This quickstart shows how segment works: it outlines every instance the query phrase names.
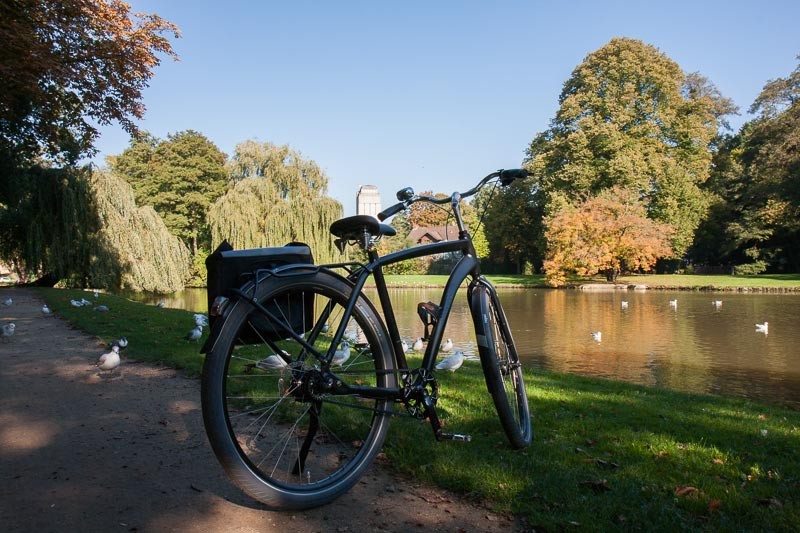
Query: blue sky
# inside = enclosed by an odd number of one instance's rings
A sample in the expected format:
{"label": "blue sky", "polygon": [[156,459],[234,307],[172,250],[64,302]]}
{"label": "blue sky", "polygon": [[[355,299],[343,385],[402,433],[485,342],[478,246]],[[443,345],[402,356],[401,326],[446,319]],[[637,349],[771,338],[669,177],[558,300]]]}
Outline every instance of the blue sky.
{"label": "blue sky", "polygon": [[[181,61],[163,61],[143,96],[148,111],[140,126],[159,137],[187,129],[199,130],[230,156],[236,144],[247,139],[288,145],[317,162],[329,177],[329,194],[343,203],[346,216],[355,213],[355,195],[359,184],[374,184],[380,188],[384,207],[393,203],[395,191],[405,186],[445,193],[466,189],[493,169],[518,167],[532,138],[547,127],[556,110],[562,85],[584,57],[616,36],[636,38],[659,48],[688,72],[700,71],[741,108],[741,115],[730,120],[735,129],[750,118],[746,111],[767,80],[786,76],[795,68],[800,50],[800,1],[788,1],[596,2],[472,1],[280,1],[132,0],[134,11],[158,14],[179,26],[183,37],[173,43]],[[117,126],[101,129],[96,162],[126,149],[128,136]]]}

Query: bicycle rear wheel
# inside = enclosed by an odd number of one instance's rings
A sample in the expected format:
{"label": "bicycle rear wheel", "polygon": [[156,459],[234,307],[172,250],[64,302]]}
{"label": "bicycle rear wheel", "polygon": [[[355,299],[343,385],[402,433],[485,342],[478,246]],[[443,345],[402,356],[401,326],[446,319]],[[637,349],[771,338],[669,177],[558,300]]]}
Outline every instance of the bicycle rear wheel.
{"label": "bicycle rear wheel", "polygon": [[[380,450],[389,426],[392,402],[331,393],[332,375],[344,382],[364,386],[395,387],[394,363],[387,336],[374,307],[362,296],[358,299],[350,319],[344,325],[343,314],[353,288],[340,277],[324,271],[269,279],[243,290],[260,304],[260,308],[240,299],[229,312],[203,367],[202,394],[204,422],[213,450],[229,476],[247,493],[272,509],[304,509],[328,503],[353,486]],[[340,324],[351,345],[342,345],[333,363],[326,361],[326,353]],[[291,332],[303,337],[302,341],[292,337]]]}
{"label": "bicycle rear wheel", "polygon": [[512,446],[518,449],[523,448],[530,444],[532,436],[531,419],[522,368],[505,315],[494,291],[483,285],[477,285],[472,293],[471,300],[472,313],[482,365],[488,390],[492,397],[502,426]]}

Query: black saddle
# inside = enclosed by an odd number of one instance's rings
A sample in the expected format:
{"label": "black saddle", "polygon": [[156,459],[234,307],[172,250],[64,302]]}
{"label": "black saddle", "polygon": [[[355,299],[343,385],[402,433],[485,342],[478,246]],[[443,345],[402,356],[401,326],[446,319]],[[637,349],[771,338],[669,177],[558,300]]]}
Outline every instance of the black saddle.
{"label": "black saddle", "polygon": [[397,234],[395,228],[389,225],[380,223],[376,218],[366,215],[357,215],[340,219],[331,224],[330,231],[334,236],[344,240],[358,240],[363,238],[365,232],[374,237],[387,236],[393,236]]}

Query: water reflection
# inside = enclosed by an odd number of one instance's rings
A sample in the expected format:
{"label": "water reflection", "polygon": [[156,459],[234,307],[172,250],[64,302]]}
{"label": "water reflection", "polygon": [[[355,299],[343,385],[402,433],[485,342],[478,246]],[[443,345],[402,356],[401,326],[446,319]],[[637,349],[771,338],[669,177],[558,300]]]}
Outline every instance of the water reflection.
{"label": "water reflection", "polygon": [[[692,392],[708,392],[774,400],[800,408],[800,359],[796,347],[800,342],[800,295],[645,291],[587,292],[571,290],[501,290],[501,297],[521,355],[530,367],[604,377]],[[439,303],[442,289],[390,289],[400,333],[410,344],[423,333],[422,323],[416,313],[417,303],[428,301]],[[476,354],[475,337],[464,291],[460,291],[444,334],[468,354]],[[187,289],[170,296],[128,295],[134,299],[153,304],[163,300],[166,306],[206,313],[207,307],[205,289]],[[769,321],[769,335],[756,332],[754,324]],[[591,332],[602,331],[602,342],[593,341]],[[367,290],[368,295],[380,308],[375,290]],[[677,307],[669,306],[672,299],[678,299]],[[722,305],[714,306],[714,300],[722,300]],[[624,310],[622,300],[629,302]]]}

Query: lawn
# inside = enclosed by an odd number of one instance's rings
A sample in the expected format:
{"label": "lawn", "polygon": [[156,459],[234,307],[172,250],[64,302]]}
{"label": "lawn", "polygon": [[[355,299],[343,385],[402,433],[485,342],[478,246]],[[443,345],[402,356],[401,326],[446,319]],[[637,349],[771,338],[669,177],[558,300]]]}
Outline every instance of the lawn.
{"label": "lawn", "polygon": [[[449,432],[472,434],[472,443],[436,442],[427,423],[407,418],[395,418],[385,448],[388,465],[396,471],[437,484],[516,515],[531,528],[548,530],[577,529],[605,530],[638,529],[669,531],[680,529],[719,531],[797,531],[800,515],[800,413],[778,406],[738,399],[681,393],[617,382],[544,372],[525,372],[535,433],[531,447],[515,452],[508,445],[483,382],[479,364],[468,363],[457,372],[437,375],[440,388],[439,413]],[[85,291],[41,289],[40,293],[56,313],[80,329],[109,341],[124,334],[130,340],[127,356],[185,369],[189,375],[198,376],[202,362],[198,344],[181,339],[193,324],[192,313],[149,306],[107,294],[99,298],[111,309],[104,314],[70,306],[69,299],[87,297]]]}

